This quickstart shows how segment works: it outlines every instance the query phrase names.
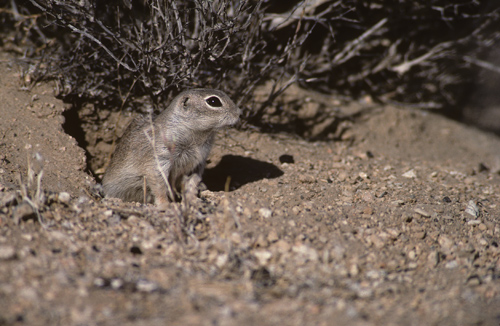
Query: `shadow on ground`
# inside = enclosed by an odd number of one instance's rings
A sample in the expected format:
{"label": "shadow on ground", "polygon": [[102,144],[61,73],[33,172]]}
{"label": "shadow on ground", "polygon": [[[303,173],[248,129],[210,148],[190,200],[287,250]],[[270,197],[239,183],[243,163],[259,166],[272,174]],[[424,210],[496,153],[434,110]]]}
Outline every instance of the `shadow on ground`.
{"label": "shadow on ground", "polygon": [[263,179],[276,178],[284,175],[283,171],[273,164],[258,160],[246,157],[234,155],[225,155],[215,167],[206,170],[203,176],[203,181],[210,191],[221,191],[225,190],[226,180],[230,177],[229,191],[235,190],[248,183],[254,182]]}

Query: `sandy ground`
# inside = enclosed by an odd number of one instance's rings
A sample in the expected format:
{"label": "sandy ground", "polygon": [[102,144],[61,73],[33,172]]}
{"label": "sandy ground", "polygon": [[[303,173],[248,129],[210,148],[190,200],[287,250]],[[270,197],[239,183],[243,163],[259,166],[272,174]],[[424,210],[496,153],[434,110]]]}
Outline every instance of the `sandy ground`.
{"label": "sandy ground", "polygon": [[[230,130],[220,134],[203,178],[208,188],[197,201],[172,204],[165,212],[152,206],[98,198],[92,177],[87,174],[85,151],[63,130],[63,112],[70,109],[54,97],[51,84],[25,90],[17,69],[4,54],[0,61],[0,321],[2,325],[404,325],[500,325],[500,139],[427,112],[371,105],[346,124],[339,141],[309,142],[289,135]],[[109,154],[116,116],[102,112],[106,125],[81,124],[94,170]]]}

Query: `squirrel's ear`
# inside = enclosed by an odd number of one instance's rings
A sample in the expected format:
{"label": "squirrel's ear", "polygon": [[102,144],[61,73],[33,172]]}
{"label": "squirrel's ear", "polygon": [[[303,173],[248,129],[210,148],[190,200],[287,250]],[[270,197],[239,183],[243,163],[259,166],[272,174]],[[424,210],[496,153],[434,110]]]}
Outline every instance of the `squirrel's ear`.
{"label": "squirrel's ear", "polygon": [[187,95],[182,101],[183,108],[186,109],[188,108],[188,104],[189,98]]}

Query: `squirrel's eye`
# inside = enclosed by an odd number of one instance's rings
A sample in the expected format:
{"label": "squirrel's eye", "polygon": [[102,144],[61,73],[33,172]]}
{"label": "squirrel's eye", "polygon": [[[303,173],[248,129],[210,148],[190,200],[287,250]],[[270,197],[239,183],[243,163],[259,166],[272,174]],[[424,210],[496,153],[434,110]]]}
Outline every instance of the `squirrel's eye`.
{"label": "squirrel's eye", "polygon": [[213,96],[206,99],[206,103],[211,106],[214,107],[222,107],[222,104],[219,98],[215,96]]}

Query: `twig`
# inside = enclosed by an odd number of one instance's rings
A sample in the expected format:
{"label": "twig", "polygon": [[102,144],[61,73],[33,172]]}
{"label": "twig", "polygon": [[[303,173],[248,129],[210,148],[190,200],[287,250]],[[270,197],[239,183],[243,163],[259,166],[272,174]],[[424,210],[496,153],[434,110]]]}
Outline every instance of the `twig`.
{"label": "twig", "polygon": [[489,62],[470,57],[471,56],[463,56],[462,59],[467,62],[470,63],[474,64],[482,68],[487,69],[494,72],[499,73],[500,73],[500,67],[493,64]]}
{"label": "twig", "polygon": [[175,199],[174,195],[167,177],[160,163],[160,161],[157,152],[156,143],[155,128],[152,119],[152,115],[150,115],[150,124],[152,136],[148,135],[148,130],[144,130],[144,133],[153,148],[153,153],[157,167],[157,168],[163,179],[165,183],[169,196],[171,199],[171,201],[174,201]]}
{"label": "twig", "polygon": [[453,46],[455,43],[451,41],[440,43],[423,55],[410,61],[406,61],[398,65],[390,68],[402,75],[411,69],[413,66],[421,64],[427,60],[433,57],[443,51]]}
{"label": "twig", "polygon": [[332,64],[339,65],[345,62],[354,57],[362,45],[364,40],[370,36],[383,26],[388,20],[386,17],[372,27],[357,38],[346,45],[332,60]]}

